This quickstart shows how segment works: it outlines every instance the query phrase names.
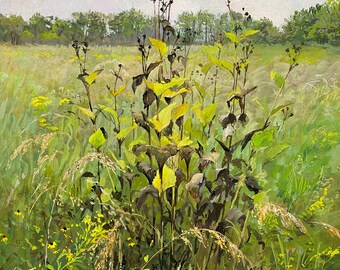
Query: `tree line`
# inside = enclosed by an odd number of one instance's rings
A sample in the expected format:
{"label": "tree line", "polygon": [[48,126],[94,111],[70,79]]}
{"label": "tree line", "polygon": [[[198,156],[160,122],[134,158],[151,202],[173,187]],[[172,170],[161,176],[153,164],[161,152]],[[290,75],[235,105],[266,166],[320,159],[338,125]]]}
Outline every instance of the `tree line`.
{"label": "tree line", "polygon": [[150,36],[157,36],[157,25],[163,24],[164,33],[173,37],[177,36],[178,42],[194,44],[210,44],[222,37],[225,31],[237,31],[237,29],[231,29],[231,21],[246,21],[247,27],[261,31],[256,37],[254,42],[266,43],[270,44],[275,43],[311,41],[323,44],[328,43],[339,44],[340,1],[330,0],[322,5],[317,4],[316,6],[294,12],[281,29],[273,25],[272,21],[266,18],[254,20],[248,12],[241,13],[231,12],[216,15],[206,11],[200,11],[196,13],[186,11],[179,14],[174,22],[170,26],[170,20],[166,20],[155,13],[154,16],[148,16],[133,8],[116,14],[105,14],[93,11],[85,12],[75,12],[70,19],[62,19],[52,16],[46,16],[36,13],[26,21],[21,16],[15,15],[0,15],[0,42],[8,42],[14,45],[23,44],[69,44],[74,40],[83,40],[100,45],[134,45],[137,41],[137,36],[145,35]]}

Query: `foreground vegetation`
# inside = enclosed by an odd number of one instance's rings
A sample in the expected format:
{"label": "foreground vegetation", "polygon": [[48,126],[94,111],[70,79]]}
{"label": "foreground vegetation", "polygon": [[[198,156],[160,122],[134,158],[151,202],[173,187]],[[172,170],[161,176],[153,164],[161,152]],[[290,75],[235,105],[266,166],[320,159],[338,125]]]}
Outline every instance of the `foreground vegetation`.
{"label": "foreground vegetation", "polygon": [[[252,61],[246,73],[243,65],[235,88],[236,69],[230,68],[228,63],[236,63],[250,45],[237,40],[224,46],[185,47],[187,63],[177,59],[171,65],[158,61],[174,52],[172,46],[164,47],[160,41],[152,40],[151,55],[140,38],[140,54],[135,47],[91,47],[89,52],[86,44],[73,44],[74,48],[1,46],[0,81],[1,93],[0,116],[3,127],[1,131],[3,154],[0,161],[2,175],[0,265],[4,269],[38,269],[45,265],[50,269],[172,269],[213,269],[223,267],[229,269],[337,269],[339,258],[339,163],[340,126],[336,124],[340,118],[339,97],[338,48],[305,47],[300,54],[298,47],[269,46],[257,47],[252,54]],[[279,74],[286,74],[295,63],[289,55],[298,51],[299,65],[293,68],[286,80]],[[165,84],[156,83],[162,75],[170,80]]]}

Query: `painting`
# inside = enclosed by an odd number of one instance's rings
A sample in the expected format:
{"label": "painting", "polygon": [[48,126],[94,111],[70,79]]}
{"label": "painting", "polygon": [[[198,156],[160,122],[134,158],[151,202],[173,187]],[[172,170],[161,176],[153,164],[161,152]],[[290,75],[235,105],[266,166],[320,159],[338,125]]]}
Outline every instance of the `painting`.
{"label": "painting", "polygon": [[94,269],[98,270],[139,269],[236,269],[340,269],[340,217],[339,213],[340,143],[340,49],[340,2],[335,0],[286,1],[212,0],[152,0],[102,1],[0,0],[0,81],[1,157],[0,269]]}

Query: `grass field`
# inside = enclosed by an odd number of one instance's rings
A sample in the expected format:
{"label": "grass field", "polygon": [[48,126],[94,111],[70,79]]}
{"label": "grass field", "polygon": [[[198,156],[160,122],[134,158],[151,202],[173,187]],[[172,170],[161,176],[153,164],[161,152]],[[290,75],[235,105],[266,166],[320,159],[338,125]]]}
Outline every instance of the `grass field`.
{"label": "grass field", "polygon": [[[94,131],[87,113],[82,113],[76,105],[86,107],[86,95],[82,82],[78,80],[79,66],[72,47],[33,46],[16,46],[0,45],[0,91],[1,147],[0,166],[2,174],[0,184],[2,210],[0,214],[0,269],[46,269],[45,264],[50,269],[118,269],[119,265],[125,265],[126,269],[138,269],[147,262],[148,269],[157,269],[157,255],[163,247],[164,257],[168,258],[167,248],[176,252],[187,250],[191,257],[181,269],[213,269],[218,262],[225,266],[231,261],[231,269],[250,269],[244,261],[250,260],[255,269],[311,269],[340,269],[340,210],[339,206],[340,176],[340,49],[336,47],[303,47],[299,65],[291,73],[279,98],[280,104],[287,104],[288,111],[276,113],[270,120],[270,126],[252,141],[243,152],[236,148],[236,155],[248,161],[252,173],[264,190],[253,196],[255,208],[245,214],[246,223],[257,228],[258,238],[248,227],[234,223],[236,233],[226,233],[229,238],[219,238],[214,233],[210,238],[201,231],[193,231],[198,227],[204,230],[217,230],[217,222],[205,227],[187,217],[178,222],[184,224],[178,232],[168,222],[157,232],[160,236],[164,228],[164,242],[156,244],[158,237],[150,239],[145,235],[153,230],[144,229],[152,220],[146,209],[136,206],[139,191],[149,184],[147,179],[141,172],[128,181],[125,173],[136,174],[136,162],[150,159],[147,155],[134,155],[133,146],[147,143],[147,134],[141,127],[135,128],[132,113],[143,109],[142,98],[144,87],[140,86],[134,94],[131,88],[133,77],[142,73],[138,50],[134,47],[92,47],[88,53],[87,66],[89,72],[104,68],[91,88],[93,104],[114,108],[114,99],[107,90],[106,84],[112,86],[115,78],[111,71],[116,70],[119,63],[123,65],[121,74],[127,89],[117,97],[120,129],[134,127],[123,136],[121,157],[119,153],[112,116],[98,117],[95,127],[105,127],[108,137],[104,147],[95,149],[88,140]],[[258,45],[252,57],[247,86],[258,86],[257,90],[247,97],[247,109],[250,120],[242,132],[244,134],[259,127],[270,110],[278,91],[269,74],[273,69],[283,74],[289,69],[284,45],[266,46]],[[232,85],[229,73],[221,70],[217,77],[216,115],[208,132],[207,125],[201,128],[194,122],[198,114],[191,109],[185,114],[185,126],[192,117],[192,133],[185,134],[191,140],[203,143],[204,155],[222,151],[215,138],[220,139],[223,131],[217,119],[227,111],[226,104]],[[194,47],[188,61],[186,73],[191,108],[195,106],[200,97],[194,89],[194,81],[201,85],[207,94],[202,102],[206,106],[210,105],[214,84],[214,68],[205,75],[200,68],[208,61],[204,48]],[[164,199],[164,212],[179,211],[190,203],[194,212],[198,210],[195,200],[185,193],[185,183],[177,188],[187,200],[174,207]],[[220,244],[230,240],[236,244],[243,254],[237,261],[234,252]],[[222,165],[222,153],[207,170],[208,179]],[[191,176],[198,171],[199,157],[195,155],[190,165]],[[40,107],[31,105],[38,96],[46,97]],[[161,147],[167,139],[158,141],[155,134],[151,144]],[[151,209],[156,200],[150,197],[146,204]],[[229,49],[222,49],[223,57],[229,58]],[[64,98],[71,100],[74,104],[60,104]],[[219,262],[220,250],[232,256],[224,256]],[[262,251],[256,243],[262,241],[266,244]],[[239,241],[248,232],[249,242]],[[176,161],[168,161],[166,166],[173,167]],[[185,170],[184,162],[178,161],[179,166]],[[227,216],[232,220],[238,212]],[[154,215],[156,225],[159,217]],[[210,258],[201,255],[209,253]],[[83,173],[92,171],[93,175]]]}

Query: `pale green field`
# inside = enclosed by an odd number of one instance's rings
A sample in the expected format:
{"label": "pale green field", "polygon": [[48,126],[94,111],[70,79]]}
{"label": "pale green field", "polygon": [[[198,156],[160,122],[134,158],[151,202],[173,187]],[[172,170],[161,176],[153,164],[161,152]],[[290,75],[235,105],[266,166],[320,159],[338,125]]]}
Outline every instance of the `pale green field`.
{"label": "pale green field", "polygon": [[[79,68],[72,47],[31,46],[27,47],[0,45],[0,96],[1,146],[0,167],[2,174],[0,184],[2,210],[0,216],[0,234],[9,238],[0,242],[0,269],[39,269],[37,262],[42,260],[40,241],[48,227],[58,243],[63,243],[60,229],[82,219],[70,212],[68,221],[63,214],[69,212],[65,197],[71,196],[74,204],[78,203],[73,188],[78,182],[64,183],[64,176],[74,163],[91,150],[88,140],[92,128],[67,111],[68,107],[58,103],[63,98],[82,99],[85,94],[81,82],[77,79]],[[281,206],[304,221],[309,233],[308,239],[315,254],[329,249],[339,253],[339,240],[340,216],[339,198],[340,184],[340,69],[339,48],[321,48],[311,47],[304,49],[300,65],[294,70],[289,78],[280,103],[290,104],[290,110],[294,115],[283,122],[283,116],[279,114],[270,120],[274,129],[281,131],[273,143],[285,143],[290,147],[273,160],[268,159],[269,152],[263,150],[257,153],[257,163],[252,164],[264,190],[256,195],[255,202],[268,201]],[[90,72],[100,67],[104,68],[93,87],[94,103],[112,104],[105,85],[112,85],[113,77],[110,71],[117,68],[118,62],[123,64],[122,75],[127,85],[126,93],[120,98],[119,105],[126,113],[130,111],[129,104],[133,101],[137,104],[142,98],[142,89],[133,97],[131,88],[132,78],[142,72],[138,58],[137,47],[91,48],[87,64]],[[268,74],[273,69],[283,73],[287,70],[283,46],[264,47],[259,45],[256,49],[249,75],[250,86],[258,85],[258,90],[250,95],[248,106],[250,121],[248,130],[255,128],[270,108],[276,89]],[[206,91],[211,94],[212,84],[200,74],[199,64],[207,59],[199,48],[193,48],[187,74],[206,86]],[[231,86],[227,73],[220,72],[218,82],[218,116],[225,108],[225,102]],[[285,258],[294,257],[299,251],[300,240],[286,241],[276,253],[288,252]],[[319,260],[314,269],[320,266],[336,270],[340,263],[339,254],[331,257],[328,253],[329,259]],[[32,106],[32,99],[38,96],[46,96],[52,101],[43,113]],[[43,115],[49,124],[59,127],[56,133],[39,126],[37,119]],[[116,180],[107,172],[106,188],[118,184]],[[132,184],[132,189],[139,190],[147,183],[139,177],[139,181]],[[50,254],[49,261],[56,266],[58,254]],[[59,192],[60,205],[55,207],[55,193]],[[127,150],[132,138],[124,142]],[[54,207],[55,213],[52,220],[49,215]],[[14,213],[20,209],[20,216]],[[115,149],[113,144],[107,147]]]}

